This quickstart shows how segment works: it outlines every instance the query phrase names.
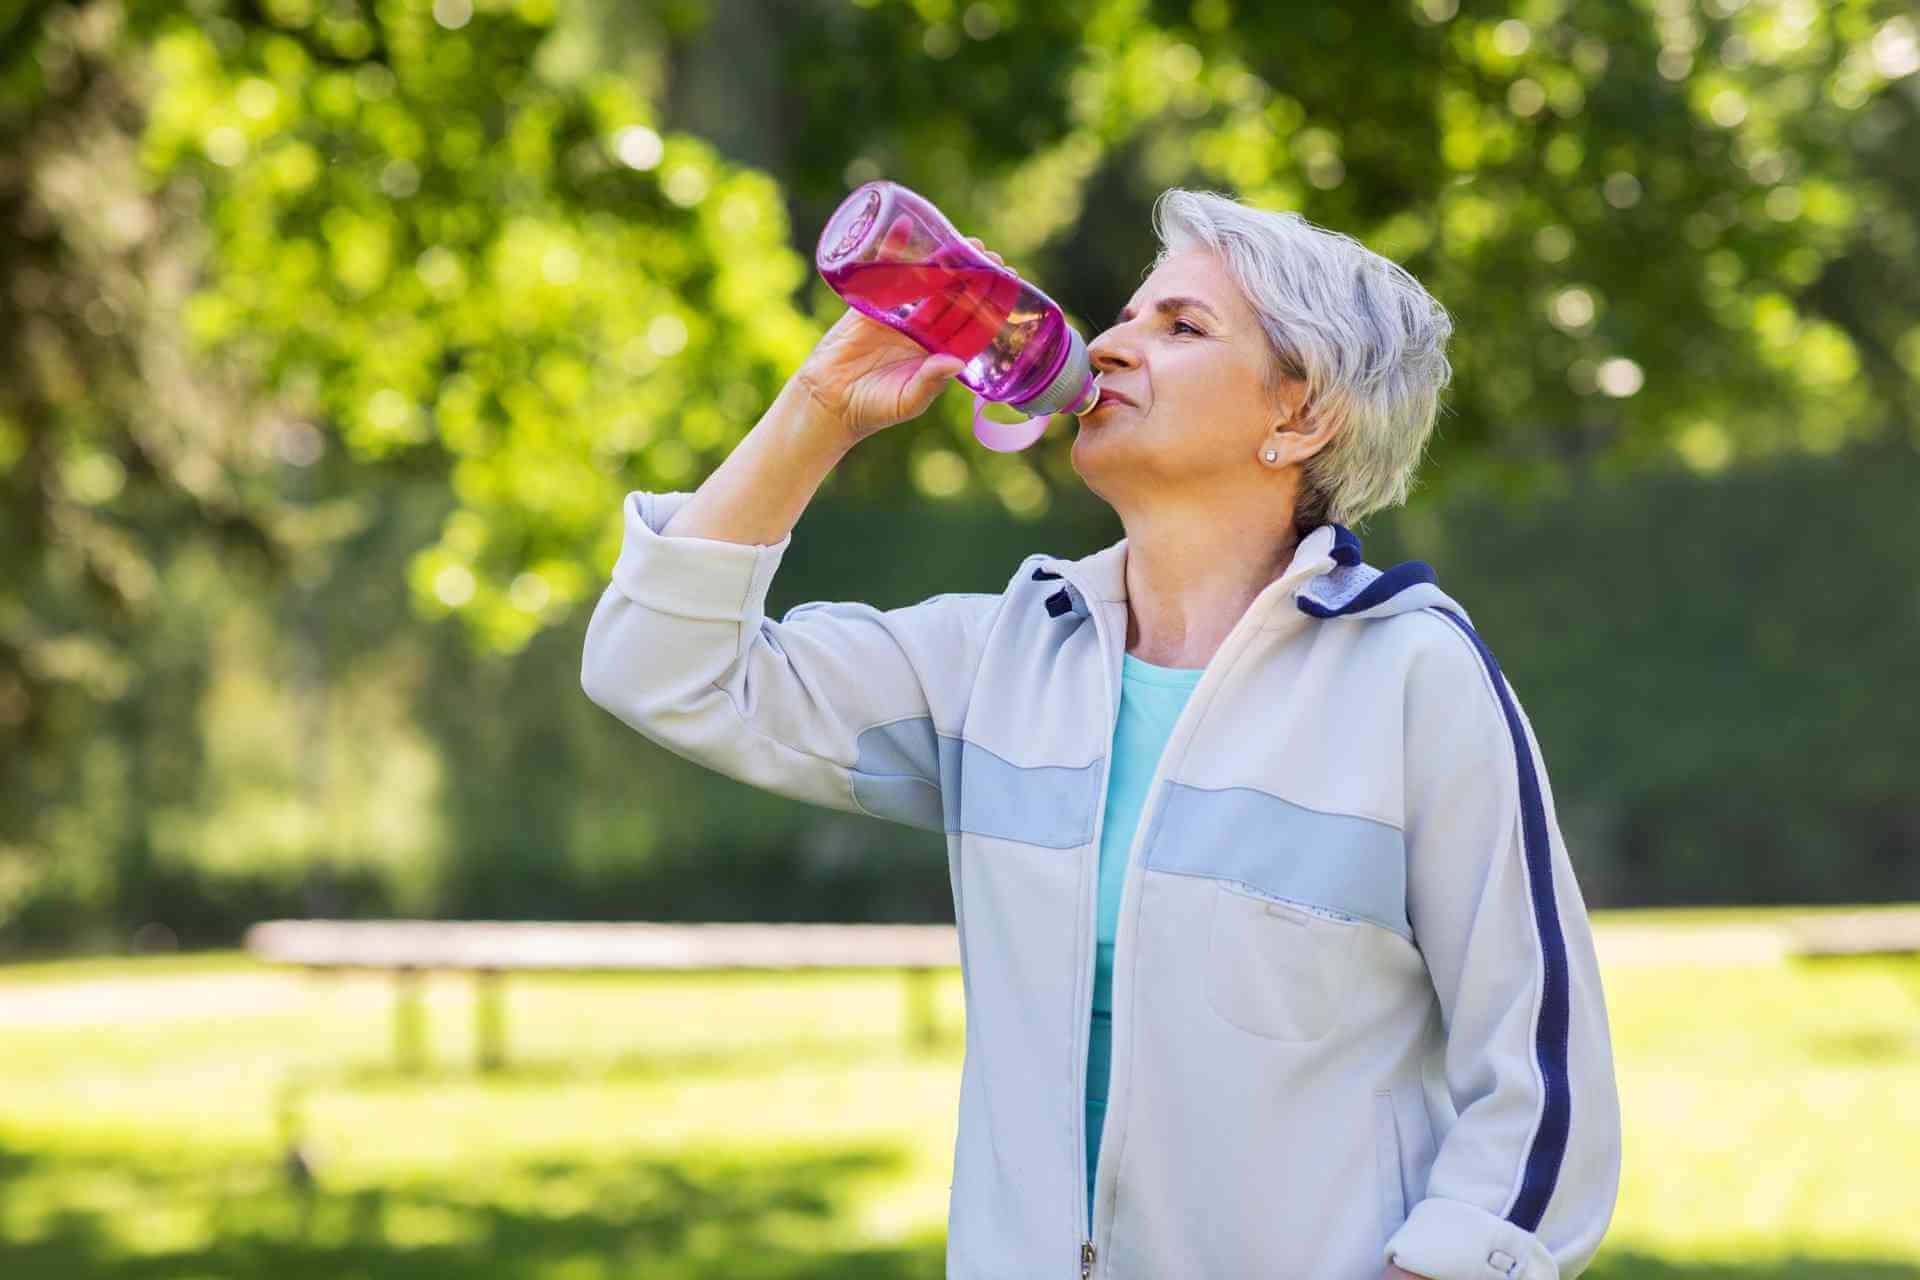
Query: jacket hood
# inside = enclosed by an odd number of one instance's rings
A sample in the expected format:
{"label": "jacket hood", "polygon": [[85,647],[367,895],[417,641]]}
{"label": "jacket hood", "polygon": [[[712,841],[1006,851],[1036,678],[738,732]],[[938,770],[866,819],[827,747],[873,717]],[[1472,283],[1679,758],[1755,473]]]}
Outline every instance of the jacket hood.
{"label": "jacket hood", "polygon": [[[1450,608],[1471,624],[1465,609],[1439,587],[1434,569],[1424,561],[1410,559],[1383,570],[1364,561],[1361,540],[1342,524],[1332,522],[1320,526],[1302,539],[1289,566],[1276,581],[1300,612],[1316,618],[1383,618],[1434,606]],[[1127,599],[1125,569],[1128,539],[1124,539],[1075,561],[1035,556],[1040,565],[1034,576],[1061,574],[1068,578],[1071,587],[1111,604]]]}

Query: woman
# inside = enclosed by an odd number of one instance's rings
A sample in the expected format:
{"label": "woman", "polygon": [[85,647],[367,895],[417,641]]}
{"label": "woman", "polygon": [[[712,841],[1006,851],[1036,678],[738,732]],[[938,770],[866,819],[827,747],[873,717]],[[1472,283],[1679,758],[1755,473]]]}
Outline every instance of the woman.
{"label": "woman", "polygon": [[961,366],[852,311],[837,322],[744,441],[695,494],[631,493],[624,505],[625,543],[586,636],[582,684],[593,700],[668,749],[766,790],[945,833],[968,1012],[946,1259],[953,1280],[1028,1276],[1570,1278],[1596,1253],[1618,1191],[1619,1119],[1604,1001],[1588,922],[1528,720],[1465,613],[1420,561],[1376,570],[1347,526],[1404,498],[1448,380],[1446,312],[1405,272],[1347,237],[1211,194],[1170,190],[1155,205],[1162,254],[1118,320],[1088,347],[1105,389],[1072,444],[1075,471],[1120,514],[1126,537],[1081,560],[1029,555],[1000,593],[938,595],[901,610],[818,601],[767,619],[764,597],[801,511],[831,467],[864,436],[920,414]]}

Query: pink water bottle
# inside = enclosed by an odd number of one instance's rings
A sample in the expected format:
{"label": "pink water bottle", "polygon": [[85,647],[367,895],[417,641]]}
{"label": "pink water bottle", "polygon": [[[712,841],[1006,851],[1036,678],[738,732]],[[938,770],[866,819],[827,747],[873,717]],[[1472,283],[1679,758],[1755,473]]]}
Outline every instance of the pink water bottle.
{"label": "pink water bottle", "polygon": [[[974,433],[982,445],[1000,452],[1019,451],[1037,441],[1054,412],[1086,413],[1096,404],[1098,389],[1082,337],[1066,322],[1059,305],[1014,273],[987,260],[929,201],[897,183],[880,179],[856,188],[829,218],[816,249],[816,269],[839,296],[862,313],[907,335],[934,354],[951,354],[967,362],[955,376],[975,393]],[[1029,419],[1006,425],[983,417],[984,400],[1009,403]]]}

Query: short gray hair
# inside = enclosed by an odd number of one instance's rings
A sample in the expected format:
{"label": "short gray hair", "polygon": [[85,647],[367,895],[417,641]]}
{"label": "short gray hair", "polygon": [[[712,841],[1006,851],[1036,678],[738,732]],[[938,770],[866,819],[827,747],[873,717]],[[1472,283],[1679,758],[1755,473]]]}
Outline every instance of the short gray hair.
{"label": "short gray hair", "polygon": [[1152,265],[1156,268],[1174,254],[1197,246],[1213,250],[1257,314],[1273,357],[1267,372],[1266,391],[1278,398],[1283,376],[1306,382],[1308,414],[1341,416],[1345,422],[1328,443],[1304,463],[1293,525],[1302,536],[1330,520],[1351,526],[1378,509],[1404,503],[1439,411],[1439,396],[1453,373],[1444,351],[1453,326],[1447,311],[1406,270],[1349,236],[1314,225],[1297,212],[1261,210],[1220,194],[1175,188],[1164,191],[1153,206],[1153,225],[1163,247]]}

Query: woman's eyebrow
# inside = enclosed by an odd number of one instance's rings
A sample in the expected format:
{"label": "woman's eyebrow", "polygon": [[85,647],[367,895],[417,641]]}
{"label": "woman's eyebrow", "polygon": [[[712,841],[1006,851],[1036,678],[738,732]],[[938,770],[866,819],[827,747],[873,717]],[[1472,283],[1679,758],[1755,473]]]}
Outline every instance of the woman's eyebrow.
{"label": "woman's eyebrow", "polygon": [[[1207,303],[1197,297],[1185,296],[1174,296],[1162,299],[1155,304],[1155,310],[1162,314],[1170,313],[1184,306],[1193,308],[1204,313],[1218,323],[1219,317]],[[1122,309],[1117,318],[1116,323],[1124,322],[1130,319],[1134,313],[1130,306]]]}

